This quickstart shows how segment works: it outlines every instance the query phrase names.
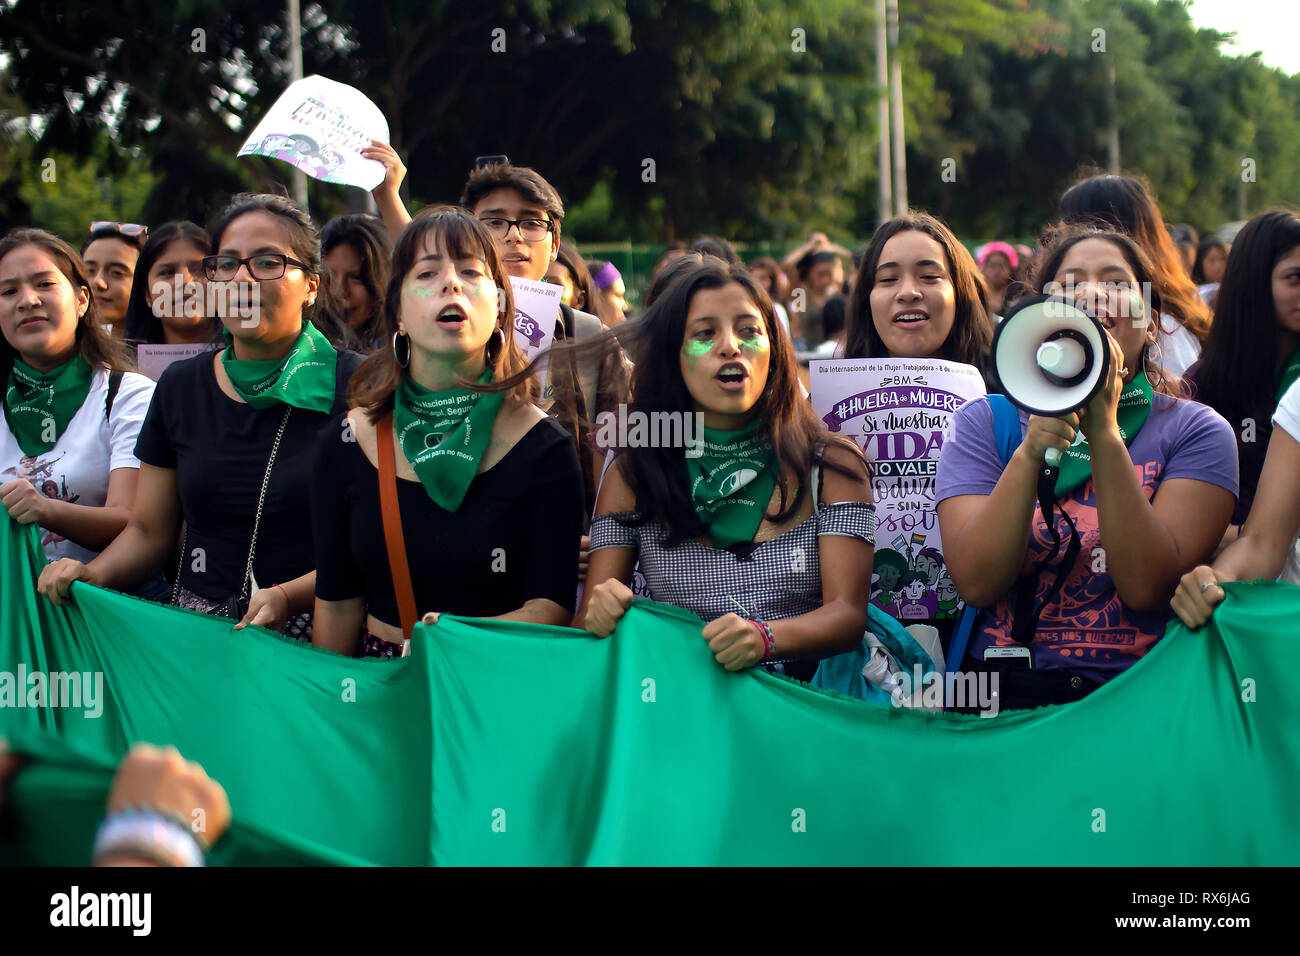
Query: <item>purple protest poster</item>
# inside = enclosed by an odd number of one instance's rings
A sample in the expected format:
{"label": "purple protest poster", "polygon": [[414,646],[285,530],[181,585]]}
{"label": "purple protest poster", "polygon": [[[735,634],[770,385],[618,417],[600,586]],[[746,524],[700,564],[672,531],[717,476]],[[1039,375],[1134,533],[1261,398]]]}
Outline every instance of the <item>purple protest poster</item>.
{"label": "purple protest poster", "polygon": [[962,608],[944,562],[934,499],[935,477],[942,443],[953,414],[967,400],[986,394],[982,378],[974,367],[960,363],[925,359],[830,359],[810,362],[811,398],[815,412],[833,433],[845,435],[859,444],[871,464],[877,531],[871,601],[904,624],[954,618]]}

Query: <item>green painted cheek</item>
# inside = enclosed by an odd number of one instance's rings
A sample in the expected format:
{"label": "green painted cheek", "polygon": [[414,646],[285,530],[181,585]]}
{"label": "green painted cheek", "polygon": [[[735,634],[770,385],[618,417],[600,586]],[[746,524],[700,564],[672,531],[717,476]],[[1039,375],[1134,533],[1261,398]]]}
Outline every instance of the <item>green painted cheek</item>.
{"label": "green painted cheek", "polygon": [[754,338],[740,341],[740,347],[744,350],[751,353],[766,353],[771,349],[767,337],[759,336]]}
{"label": "green painted cheek", "polygon": [[692,369],[700,358],[708,354],[712,349],[713,343],[697,340],[689,340],[683,348]]}

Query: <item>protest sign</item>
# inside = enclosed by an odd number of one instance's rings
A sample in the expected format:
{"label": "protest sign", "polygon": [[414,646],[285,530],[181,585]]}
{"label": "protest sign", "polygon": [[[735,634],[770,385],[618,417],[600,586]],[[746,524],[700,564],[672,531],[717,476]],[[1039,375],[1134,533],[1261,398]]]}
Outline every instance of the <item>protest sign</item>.
{"label": "protest sign", "polygon": [[925,359],[831,360],[810,362],[812,406],[831,431],[850,437],[862,447],[870,462],[877,526],[872,602],[901,622],[954,618],[962,608],[952,581],[945,568],[934,499],[936,473],[942,442],[952,416],[965,401],[986,394],[982,379],[975,367],[959,363]]}
{"label": "protest sign", "polygon": [[350,185],[371,191],[383,181],[385,170],[382,163],[364,158],[359,153],[375,139],[387,142],[389,138],[388,123],[379,108],[361,92],[347,85],[314,75],[295,82],[284,91],[242,146],[237,155],[260,155],[282,160],[320,181]]}
{"label": "protest sign", "polygon": [[[515,306],[515,339],[530,362],[551,346],[559,313],[562,290],[557,284],[510,276]],[[552,397],[552,388],[547,375],[547,360],[542,360],[537,369],[538,378],[543,385],[543,407],[548,407]]]}
{"label": "protest sign", "polygon": [[137,363],[138,371],[155,382],[159,380],[163,371],[172,363],[209,351],[217,350],[219,343],[199,343],[201,344],[153,345],[142,344],[137,348]]}

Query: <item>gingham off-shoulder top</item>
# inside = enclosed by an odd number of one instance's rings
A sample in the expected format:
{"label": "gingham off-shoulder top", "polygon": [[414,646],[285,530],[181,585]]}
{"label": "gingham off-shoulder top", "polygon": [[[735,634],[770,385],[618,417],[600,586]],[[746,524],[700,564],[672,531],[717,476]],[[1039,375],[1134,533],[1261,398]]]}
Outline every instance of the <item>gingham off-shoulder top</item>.
{"label": "gingham off-shoulder top", "polygon": [[737,550],[714,549],[697,540],[686,540],[670,550],[662,546],[667,531],[657,522],[649,521],[639,525],[625,525],[616,519],[633,517],[631,511],[596,516],[590,528],[590,552],[612,547],[628,547],[636,549],[639,573],[644,577],[651,599],[686,609],[708,622],[726,614],[746,612],[768,622],[798,616],[818,609],[823,604],[818,539],[825,534],[858,538],[874,546],[876,522],[873,505],[860,502],[825,503],[820,501],[820,466],[813,473],[816,510],[805,520],[775,537],[753,545],[747,557],[738,557]]}

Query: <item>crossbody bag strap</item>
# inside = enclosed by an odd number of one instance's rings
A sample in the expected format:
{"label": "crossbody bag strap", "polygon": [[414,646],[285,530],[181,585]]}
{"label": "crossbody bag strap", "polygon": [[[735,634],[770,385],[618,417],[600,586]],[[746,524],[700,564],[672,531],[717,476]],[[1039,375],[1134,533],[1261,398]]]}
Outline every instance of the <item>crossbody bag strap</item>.
{"label": "crossbody bag strap", "polygon": [[253,574],[256,546],[263,513],[266,495],[272,470],[293,406],[287,404],[272,446],[260,491],[245,572],[240,592],[240,602],[241,610],[249,598],[249,590]]}
{"label": "crossbody bag strap", "polygon": [[376,428],[380,503],[385,542],[404,638],[409,640],[417,621],[417,612],[399,508],[393,439],[392,416],[391,411],[379,421]]}

